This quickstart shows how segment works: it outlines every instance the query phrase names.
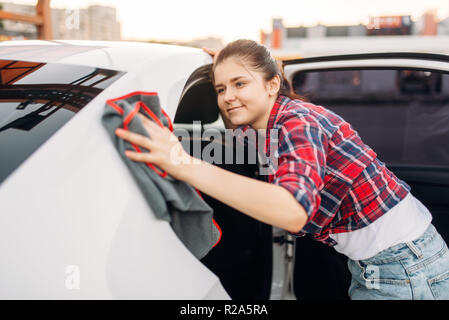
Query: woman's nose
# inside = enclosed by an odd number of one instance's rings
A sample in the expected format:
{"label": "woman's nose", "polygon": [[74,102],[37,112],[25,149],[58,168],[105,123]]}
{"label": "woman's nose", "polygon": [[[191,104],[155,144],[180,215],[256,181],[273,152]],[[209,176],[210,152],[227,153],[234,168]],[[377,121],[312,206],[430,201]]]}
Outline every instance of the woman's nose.
{"label": "woman's nose", "polygon": [[232,89],[228,89],[225,91],[225,95],[224,98],[225,102],[229,102],[235,100],[235,95],[233,90]]}

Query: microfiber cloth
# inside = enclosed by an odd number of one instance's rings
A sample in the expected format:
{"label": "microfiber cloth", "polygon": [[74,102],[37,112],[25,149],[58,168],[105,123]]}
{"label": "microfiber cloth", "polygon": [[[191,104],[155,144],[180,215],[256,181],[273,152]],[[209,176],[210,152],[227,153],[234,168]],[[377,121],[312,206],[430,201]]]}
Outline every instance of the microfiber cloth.
{"label": "microfiber cloth", "polygon": [[148,204],[152,209],[157,219],[168,221],[178,237],[196,258],[200,259],[206,255],[219,241],[221,237],[221,230],[213,219],[213,210],[202,198],[198,191],[189,184],[175,179],[152,164],[132,161],[124,154],[125,150],[139,151],[147,152],[115,135],[115,129],[122,128],[142,135],[149,136],[140,119],[136,114],[139,113],[162,126],[168,127],[173,132],[173,128],[169,118],[160,105],[157,93],[145,92],[134,92],[122,97],[112,99],[107,101],[102,118],[102,122],[119,153],[134,177]]}

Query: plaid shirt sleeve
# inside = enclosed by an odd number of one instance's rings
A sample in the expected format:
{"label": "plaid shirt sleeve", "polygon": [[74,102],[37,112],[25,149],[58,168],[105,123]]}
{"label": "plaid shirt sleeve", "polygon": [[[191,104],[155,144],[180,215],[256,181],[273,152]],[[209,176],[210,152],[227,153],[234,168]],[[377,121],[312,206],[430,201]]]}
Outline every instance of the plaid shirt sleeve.
{"label": "plaid shirt sleeve", "polygon": [[295,114],[285,119],[280,118],[278,123],[279,135],[279,147],[277,151],[278,161],[278,167],[272,178],[272,183],[276,184],[283,187],[291,193],[303,207],[307,213],[309,222],[317,211],[321,201],[320,191],[324,185],[323,181],[326,173],[326,160],[328,141],[327,136],[316,120],[309,116],[299,116]]}

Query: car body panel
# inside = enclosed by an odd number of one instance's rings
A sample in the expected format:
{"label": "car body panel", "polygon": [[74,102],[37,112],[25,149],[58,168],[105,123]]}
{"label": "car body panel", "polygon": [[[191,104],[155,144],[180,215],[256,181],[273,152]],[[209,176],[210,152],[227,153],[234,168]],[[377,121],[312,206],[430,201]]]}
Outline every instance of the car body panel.
{"label": "car body panel", "polygon": [[[4,261],[0,273],[0,298],[5,299],[229,299],[216,276],[197,260],[178,239],[168,223],[156,219],[141,193],[131,174],[115,149],[101,123],[101,118],[107,99],[115,98],[133,91],[145,91],[158,92],[163,106],[170,116],[174,117],[178,100],[186,79],[195,69],[212,60],[200,50],[166,49],[170,54],[164,55],[162,50],[158,58],[133,64],[137,69],[127,68],[126,74],[102,92],[52,136],[0,185],[0,250]],[[97,65],[97,61],[79,57],[80,53],[59,60],[59,62],[88,65]],[[124,53],[118,53],[111,65],[103,62],[102,66],[118,70]],[[1,54],[4,43],[0,45],[0,58],[8,57]],[[179,56],[169,56],[174,51]],[[93,53],[97,49],[80,54]]]}

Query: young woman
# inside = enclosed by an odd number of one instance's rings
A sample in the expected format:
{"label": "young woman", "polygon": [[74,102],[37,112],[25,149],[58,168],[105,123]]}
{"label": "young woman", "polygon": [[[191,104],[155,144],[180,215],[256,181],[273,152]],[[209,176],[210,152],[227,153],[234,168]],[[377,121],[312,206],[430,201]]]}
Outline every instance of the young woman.
{"label": "young woman", "polygon": [[127,156],[134,161],[153,163],[174,177],[190,184],[201,191],[258,220],[286,230],[295,235],[308,234],[317,240],[326,243],[347,256],[352,278],[349,294],[352,299],[449,299],[449,255],[447,245],[431,223],[431,214],[410,192],[410,187],[386,168],[373,150],[363,143],[355,130],[338,115],[322,107],[297,99],[275,61],[264,46],[250,40],[238,40],[229,44],[214,57],[212,75],[221,114],[231,128],[246,126],[266,132],[266,145],[268,150],[271,129],[278,131],[277,168],[268,177],[268,182],[248,178],[224,170],[204,161],[194,161],[183,149],[177,138],[167,129],[163,129],[141,116],[152,139],[118,129],[116,135],[146,149],[148,153],[127,152]]}

